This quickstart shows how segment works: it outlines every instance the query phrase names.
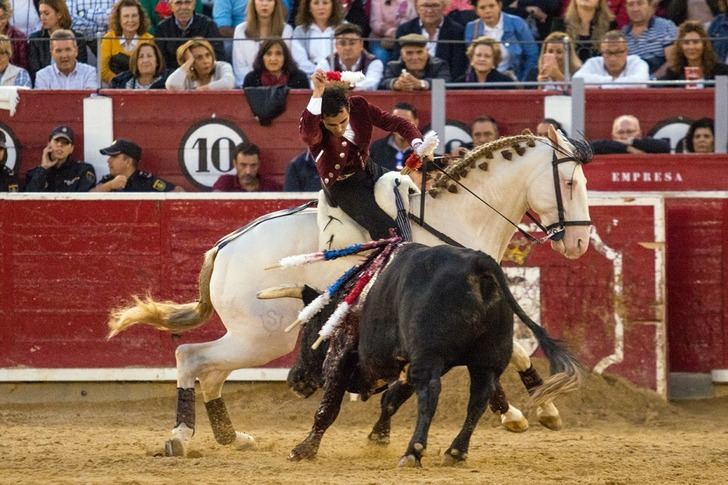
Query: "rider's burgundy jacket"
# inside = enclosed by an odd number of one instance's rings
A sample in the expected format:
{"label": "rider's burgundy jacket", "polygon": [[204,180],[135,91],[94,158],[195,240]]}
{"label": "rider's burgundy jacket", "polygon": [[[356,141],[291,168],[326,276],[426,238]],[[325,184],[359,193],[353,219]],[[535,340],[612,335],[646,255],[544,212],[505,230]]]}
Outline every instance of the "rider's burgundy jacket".
{"label": "rider's burgundy jacket", "polygon": [[346,138],[352,134],[347,132],[344,137],[338,137],[325,128],[322,122],[320,98],[313,98],[301,116],[300,125],[300,134],[303,141],[308,145],[315,160],[318,172],[323,182],[327,187],[331,187],[337,180],[341,180],[364,168],[369,157],[369,148],[374,126],[389,132],[397,132],[410,143],[423,137],[416,126],[404,119],[386,112],[359,96],[351,96],[349,100],[350,104],[350,115],[349,124],[354,140]]}

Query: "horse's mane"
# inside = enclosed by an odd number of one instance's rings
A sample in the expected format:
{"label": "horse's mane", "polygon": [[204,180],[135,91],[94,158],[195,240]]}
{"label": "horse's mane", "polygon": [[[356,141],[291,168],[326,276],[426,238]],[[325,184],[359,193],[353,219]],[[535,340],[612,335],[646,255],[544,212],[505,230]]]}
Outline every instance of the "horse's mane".
{"label": "horse's mane", "polygon": [[[449,192],[457,192],[457,185],[448,182],[466,177],[470,170],[476,167],[477,160],[486,159],[477,164],[478,169],[488,170],[488,160],[494,159],[494,152],[501,150],[501,156],[507,160],[512,160],[513,155],[512,150],[520,156],[524,155],[528,147],[535,147],[536,142],[544,143],[560,152],[564,152],[563,148],[556,147],[549,139],[533,135],[527,128],[521,135],[503,137],[479,146],[469,151],[462,157],[441,170],[444,174],[439,174],[428,193],[434,197],[445,186]],[[572,139],[561,136],[562,140],[569,145],[573,153],[571,155],[580,163],[587,163],[592,159],[593,155],[590,144],[586,141]]]}

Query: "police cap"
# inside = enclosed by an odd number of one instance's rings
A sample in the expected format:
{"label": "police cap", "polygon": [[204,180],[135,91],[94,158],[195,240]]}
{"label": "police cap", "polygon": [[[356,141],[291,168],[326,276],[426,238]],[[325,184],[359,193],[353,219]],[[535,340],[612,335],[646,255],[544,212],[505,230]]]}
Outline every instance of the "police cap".
{"label": "police cap", "polygon": [[100,153],[104,155],[111,156],[122,154],[126,155],[138,162],[141,160],[142,150],[140,146],[133,142],[125,139],[117,139],[108,147],[101,149]]}

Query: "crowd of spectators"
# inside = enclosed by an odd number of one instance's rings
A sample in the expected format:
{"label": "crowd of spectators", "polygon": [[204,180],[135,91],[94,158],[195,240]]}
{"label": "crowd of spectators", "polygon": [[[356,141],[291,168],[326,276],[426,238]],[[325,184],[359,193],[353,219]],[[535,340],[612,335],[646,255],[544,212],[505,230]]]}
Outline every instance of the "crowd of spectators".
{"label": "crowd of spectators", "polygon": [[[367,76],[356,89],[428,90],[430,78],[441,78],[452,84],[465,83],[468,88],[488,88],[534,86],[550,90],[563,90],[571,78],[583,78],[589,83],[611,84],[644,80],[642,60],[647,65],[647,80],[693,81],[694,87],[728,72],[728,0],[519,0],[505,5],[502,0],[213,0],[211,9],[203,10],[202,0],[39,0],[35,2],[0,0],[1,85],[48,88],[48,71],[37,83],[38,72],[59,62],[53,44],[63,43],[66,61],[73,69],[55,69],[52,87],[70,89],[102,87],[144,89],[164,88],[167,76],[177,73],[171,85],[178,89],[182,77],[186,88],[229,89],[228,72],[233,69],[233,87],[243,87],[249,74],[258,68],[251,85],[285,84],[297,88],[303,83],[290,81],[301,72],[309,79],[315,69],[362,70]],[[211,81],[197,81],[188,62],[191,53],[180,54],[179,49],[199,37],[211,46]],[[281,39],[286,47],[277,46],[269,55],[284,56],[283,73],[271,80],[258,53],[265,40]],[[605,42],[614,42],[616,33],[622,34],[625,45],[605,51]],[[96,87],[85,82],[90,72],[85,66],[98,69]],[[157,65],[136,82],[147,59]],[[157,45],[162,58],[146,45]],[[184,76],[176,71],[187,66]],[[52,36],[61,30],[61,39]]]}

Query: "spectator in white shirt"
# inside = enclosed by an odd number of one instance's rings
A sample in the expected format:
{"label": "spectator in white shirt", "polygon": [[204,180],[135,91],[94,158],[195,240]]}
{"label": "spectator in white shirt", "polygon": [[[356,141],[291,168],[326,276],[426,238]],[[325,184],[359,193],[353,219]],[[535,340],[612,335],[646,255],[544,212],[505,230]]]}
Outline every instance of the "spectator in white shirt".
{"label": "spectator in white shirt", "polygon": [[343,21],[343,9],[339,0],[302,0],[296,15],[296,27],[293,33],[292,55],[300,69],[306,73],[309,77],[313,75],[317,64],[333,52],[332,46],[335,28]]}
{"label": "spectator in white shirt", "polygon": [[628,54],[628,47],[625,35],[619,31],[613,30],[604,35],[600,44],[601,56],[589,58],[578,71],[574,74],[573,78],[582,78],[587,83],[601,83],[601,88],[625,88],[643,87],[647,85],[634,83],[649,80],[649,67],[647,63],[637,56]]}
{"label": "spectator in white shirt", "polygon": [[220,90],[233,89],[235,82],[232,67],[229,63],[222,61],[217,61],[214,49],[210,42],[201,38],[194,38],[181,45],[177,50],[177,61],[180,66],[167,78],[166,85],[167,90]]}
{"label": "spectator in white shirt", "polygon": [[61,29],[53,32],[50,37],[50,47],[53,63],[37,72],[35,83],[36,89],[58,89],[62,90],[83,89],[98,89],[97,71],[94,67],[77,61],[78,49],[74,33],[69,30]]}
{"label": "spectator in white shirt", "polygon": [[261,44],[265,39],[275,37],[282,38],[290,50],[292,46],[290,39],[293,35],[293,28],[286,21],[286,10],[281,0],[251,0],[247,5],[247,20],[236,26],[234,33],[234,41],[232,49],[232,62],[237,86],[242,85],[247,74],[251,72]]}
{"label": "spectator in white shirt", "polygon": [[335,52],[319,62],[316,68],[325,71],[361,71],[366,77],[354,85],[354,90],[376,90],[382,78],[384,66],[382,62],[373,55],[364,49],[361,27],[355,24],[345,23],[337,27],[334,34]]}

